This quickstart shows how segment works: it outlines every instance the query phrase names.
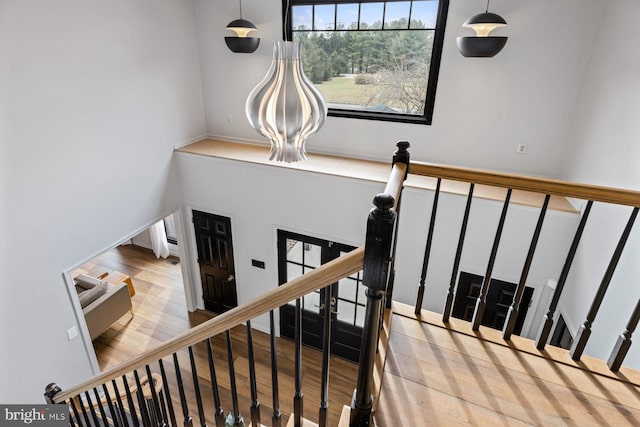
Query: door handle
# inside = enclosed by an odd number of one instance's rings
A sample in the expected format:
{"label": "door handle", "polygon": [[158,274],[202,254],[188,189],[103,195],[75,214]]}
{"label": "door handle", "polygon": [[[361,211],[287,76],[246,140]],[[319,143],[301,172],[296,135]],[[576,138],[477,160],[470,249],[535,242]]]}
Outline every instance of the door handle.
{"label": "door handle", "polygon": [[228,282],[232,282],[235,278],[233,274],[232,274],[228,276],[227,281]]}

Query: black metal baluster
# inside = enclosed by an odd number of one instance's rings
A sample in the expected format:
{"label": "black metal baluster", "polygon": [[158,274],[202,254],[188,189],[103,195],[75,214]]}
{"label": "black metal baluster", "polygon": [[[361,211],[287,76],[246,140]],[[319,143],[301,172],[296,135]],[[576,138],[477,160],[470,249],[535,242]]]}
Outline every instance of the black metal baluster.
{"label": "black metal baluster", "polygon": [[229,369],[230,383],[232,396],[233,416],[233,427],[244,427],[244,422],[242,417],[240,413],[239,406],[236,382],[234,361],[232,347],[232,343],[229,329],[226,332],[227,349]]}
{"label": "black metal baluster", "polygon": [[192,376],[195,392],[197,407],[201,427],[206,427],[206,421],[203,406],[201,393],[199,385],[199,382],[195,360],[193,351],[192,346],[188,346],[188,351],[192,373]]}
{"label": "black metal baluster", "polygon": [[392,244],[392,239],[396,215],[391,209],[395,203],[393,197],[387,194],[378,194],[374,199],[375,208],[371,210],[368,216],[364,260],[363,283],[367,288],[366,293],[367,299],[359,361],[357,386],[351,406],[350,419],[350,426],[369,426],[372,422],[372,382],[375,359],[380,330],[379,328],[382,302],[389,274],[389,267]]}
{"label": "black metal baluster", "polygon": [[192,418],[190,417],[183,384],[181,372],[178,361],[177,354],[173,352],[173,360],[175,371],[178,387],[184,420],[183,423],[185,427],[191,427],[193,423]]}
{"label": "black metal baluster", "polygon": [[156,390],[156,384],[152,375],[149,365],[145,365],[145,369],[149,386],[151,390],[152,401],[153,409],[151,416],[152,422],[155,425],[166,426],[166,418],[163,417],[159,399],[158,394]]}
{"label": "black metal baluster", "polygon": [[443,313],[443,322],[448,322],[449,320],[453,305],[455,294],[455,287],[457,280],[459,266],[463,248],[470,211],[473,195],[475,185],[474,183],[470,183],[469,191],[462,223],[452,272]]}
{"label": "black metal baluster", "polygon": [[550,335],[552,327],[554,322],[553,318],[561,296],[581,238],[593,203],[592,201],[588,201],[575,234],[566,259],[562,269],[547,313],[544,318],[544,322],[536,341],[536,349],[543,351]]}
{"label": "black metal baluster", "polygon": [[151,421],[146,400],[139,376],[137,370],[133,370],[134,377],[137,388],[136,394],[138,398],[139,403],[139,407],[141,414],[144,427],[151,426]]}
{"label": "black metal baluster", "polygon": [[119,413],[116,411],[114,406],[107,388],[106,384],[103,384],[102,386],[105,397],[112,417],[113,423],[115,427],[120,427]]}
{"label": "black metal baluster", "polygon": [[127,417],[126,412],[124,408],[123,402],[115,379],[113,379],[112,384],[114,391],[118,408],[119,409],[120,417],[121,421],[124,426],[125,427],[129,427],[129,423]]}
{"label": "black metal baluster", "polygon": [[99,426],[99,420],[92,402],[90,395],[88,391],[85,391],[85,397],[92,417],[95,424],[93,425],[98,426]]}
{"label": "black metal baluster", "polygon": [[440,191],[441,183],[441,179],[438,177],[435,191],[428,231],[426,244],[424,254],[423,264],[418,292],[415,309],[415,314],[420,314],[423,304],[424,293],[430,255],[433,238],[435,223],[437,212]]}
{"label": "black metal baluster", "polygon": [[640,320],[640,299],[639,299],[627,325],[624,333],[620,335],[607,362],[609,369],[614,372],[619,371],[631,345],[631,338]]}
{"label": "black metal baluster", "polygon": [[215,409],[214,416],[215,422],[217,426],[222,427],[224,426],[224,411],[221,407],[219,390],[212,347],[211,338],[206,340],[209,368]]}
{"label": "black metal baluster", "polygon": [[322,328],[323,337],[322,354],[321,377],[321,392],[319,414],[319,427],[327,427],[327,420],[329,403],[328,399],[329,387],[329,370],[330,354],[331,332],[331,325],[332,317],[331,308],[332,286],[328,286],[324,291],[323,310],[324,315]]}
{"label": "black metal baluster", "polygon": [[512,193],[512,189],[508,189],[505,199],[500,217],[486,271],[477,300],[472,321],[472,331],[479,331],[486,306],[486,300],[491,281],[493,270],[506,217]]}
{"label": "black metal baluster", "polygon": [[281,427],[281,414],[279,406],[279,395],[278,376],[277,351],[276,342],[275,317],[273,309],[270,313],[270,339],[271,361],[272,385],[272,404],[273,408],[272,423],[272,427]]}
{"label": "black metal baluster", "polygon": [[160,390],[159,395],[160,406],[161,410],[162,420],[164,420],[162,424],[164,426],[169,426],[169,418],[163,393]]}
{"label": "black metal baluster", "polygon": [[99,413],[100,411],[100,416],[103,421],[104,425],[108,425],[108,419],[103,405],[97,389],[93,388],[94,395],[96,399],[96,404],[98,405]]}
{"label": "black metal baluster", "polygon": [[135,401],[133,398],[130,387],[127,379],[125,374],[122,377],[128,404],[132,419],[134,427],[140,427],[140,420],[137,414]]}
{"label": "black metal baluster", "polygon": [[75,399],[71,397],[70,402],[71,408],[75,418],[77,424],[71,424],[74,425],[83,426],[77,407],[75,403]]}
{"label": "black metal baluster", "polygon": [[139,420],[136,412],[135,403],[132,397],[129,385],[127,379],[125,375],[123,375],[122,378],[125,391],[129,408],[131,415],[134,427],[139,427]]}
{"label": "black metal baluster", "polygon": [[91,422],[87,413],[86,408],[87,405],[82,401],[82,399],[81,395],[78,395],[77,398],[80,405],[80,408],[82,412],[86,427],[87,426],[91,426]]}
{"label": "black metal baluster", "polygon": [[509,340],[515,328],[520,311],[519,308],[524,291],[530,268],[535,252],[539,238],[550,199],[550,195],[547,194],[540,212],[536,226],[522,272],[511,306],[509,308],[502,332],[503,339]]}
{"label": "black metal baluster", "polygon": [[591,327],[598,312],[614,273],[638,213],[639,209],[637,206],[633,210],[625,228],[622,234],[595,296],[584,323],[580,327],[576,337],[570,350],[570,355],[573,360],[580,360],[582,354],[585,348],[591,332]]}
{"label": "black metal baluster", "polygon": [[295,370],[294,374],[295,382],[295,393],[293,401],[294,411],[294,427],[299,427],[302,425],[303,409],[302,375],[302,320],[301,299],[296,299],[295,318]]}
{"label": "black metal baluster", "polygon": [[246,321],[247,335],[248,357],[251,400],[252,401],[251,408],[251,420],[252,426],[260,426],[260,404],[258,400],[258,395],[256,379],[255,360],[254,356],[253,339],[251,325],[251,321]]}
{"label": "black metal baluster", "polygon": [[163,361],[161,358],[158,362],[160,367],[161,375],[163,382],[163,387],[166,400],[166,405],[168,409],[170,422],[172,427],[177,427],[177,423],[173,406],[172,398],[171,397],[170,388],[168,383]]}

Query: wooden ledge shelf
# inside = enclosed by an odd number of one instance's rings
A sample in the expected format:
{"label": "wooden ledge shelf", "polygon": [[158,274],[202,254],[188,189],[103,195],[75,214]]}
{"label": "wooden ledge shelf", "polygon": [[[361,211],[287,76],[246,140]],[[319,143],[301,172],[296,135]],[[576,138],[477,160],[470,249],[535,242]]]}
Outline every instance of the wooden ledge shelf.
{"label": "wooden ledge shelf", "polygon": [[[177,149],[176,152],[197,155],[206,156],[276,167],[330,175],[382,183],[386,183],[389,177],[390,163],[310,153],[306,161],[291,164],[269,161],[269,147],[244,143],[205,139]],[[518,205],[538,208],[542,206],[544,195],[525,191],[514,190],[511,198],[511,202]],[[476,185],[474,191],[474,197],[503,202],[507,189],[483,185]],[[437,178],[414,175],[410,173],[405,184],[405,188],[428,190],[435,190]],[[466,196],[469,188],[468,183],[446,180],[441,184],[441,191],[446,193]],[[550,210],[571,213],[579,213],[564,197],[552,196],[549,207]]]}

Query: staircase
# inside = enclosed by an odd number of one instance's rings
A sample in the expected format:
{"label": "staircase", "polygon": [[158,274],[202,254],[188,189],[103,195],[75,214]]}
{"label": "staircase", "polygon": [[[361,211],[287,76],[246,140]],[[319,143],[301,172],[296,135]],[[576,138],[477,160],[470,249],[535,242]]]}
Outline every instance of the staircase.
{"label": "staircase", "polygon": [[[582,185],[565,182],[410,162],[407,142],[399,142],[385,191],[376,196],[367,220],[366,245],[210,320],[144,354],[65,391],[52,382],[45,389],[47,403],[68,405],[72,425],[154,426],[201,425],[343,426],[456,425],[640,425],[640,373],[622,366],[640,316],[640,301],[606,362],[583,355],[594,322],[634,224],[640,205],[640,192]],[[322,352],[314,355],[315,375],[303,367],[303,354],[310,355],[302,346],[300,298],[362,270],[367,300],[357,377],[352,402],[331,401],[331,365],[328,332]],[[593,203],[612,203],[630,208],[631,213],[608,264],[586,318],[569,352],[547,345],[564,287]],[[551,197],[582,198],[587,202],[536,341],[520,337],[514,333],[529,271]],[[521,191],[541,193],[542,204],[519,281],[500,330],[483,326],[492,273],[512,195]],[[409,172],[434,178],[436,182],[424,258],[415,307],[393,302],[395,260],[402,189]],[[470,321],[455,318],[453,311],[468,218],[474,198],[474,188],[481,185],[504,189],[505,197],[488,264]],[[423,309],[423,302],[429,299],[429,272],[440,193],[449,180],[470,183],[447,297],[441,314]],[[282,357],[282,342],[276,336],[274,310],[296,301],[295,341],[286,346],[287,358]],[[271,328],[267,346],[255,347],[251,319],[268,314]],[[281,410],[280,372],[292,372],[293,384],[287,385],[287,414]],[[256,371],[256,358],[267,360],[271,372]],[[303,390],[319,390],[318,398],[311,403]]]}

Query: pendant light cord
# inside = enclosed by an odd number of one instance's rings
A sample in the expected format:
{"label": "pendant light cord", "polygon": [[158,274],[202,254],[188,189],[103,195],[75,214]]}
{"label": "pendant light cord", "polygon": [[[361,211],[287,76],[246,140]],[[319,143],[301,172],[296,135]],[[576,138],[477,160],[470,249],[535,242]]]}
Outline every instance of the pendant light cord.
{"label": "pendant light cord", "polygon": [[486,8],[485,13],[487,13],[489,8],[490,0],[487,0],[487,4]]}
{"label": "pendant light cord", "polygon": [[239,0],[240,15],[240,19],[242,19],[242,0]]}
{"label": "pendant light cord", "polygon": [[286,1],[285,13],[283,23],[283,40],[286,41],[290,41],[288,35],[287,29],[287,25],[289,17],[290,4],[290,0]]}

